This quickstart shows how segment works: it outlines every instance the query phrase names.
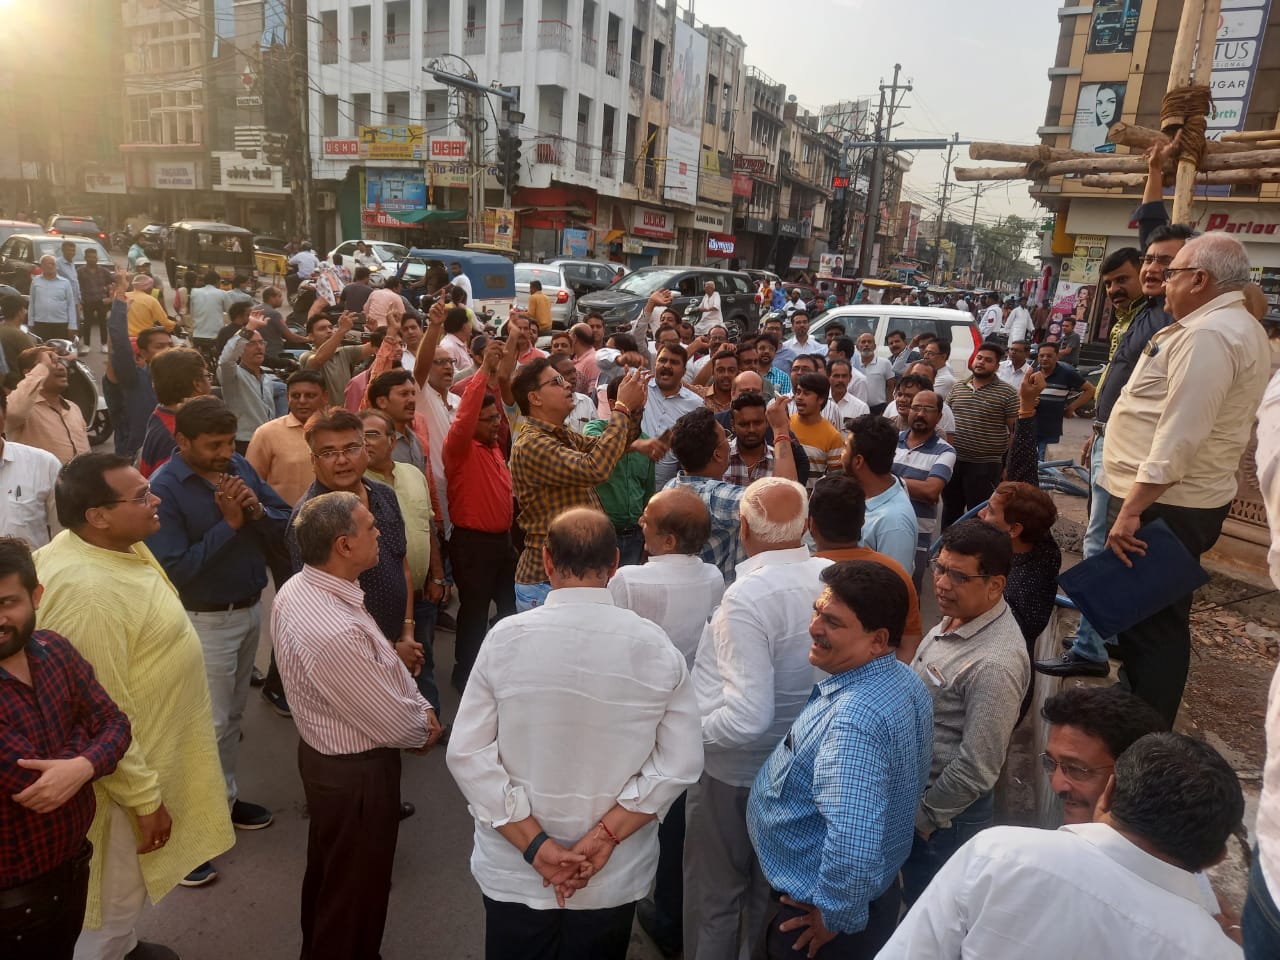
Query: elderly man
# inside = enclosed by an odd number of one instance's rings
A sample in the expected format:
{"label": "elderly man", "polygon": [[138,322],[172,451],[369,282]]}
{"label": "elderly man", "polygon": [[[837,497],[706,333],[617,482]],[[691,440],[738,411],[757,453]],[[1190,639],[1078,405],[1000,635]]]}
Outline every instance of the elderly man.
{"label": "elderly man", "polygon": [[935,594],[944,619],[923,639],[912,666],[933,697],[934,728],[933,757],[928,784],[916,816],[916,832],[911,852],[903,868],[903,895],[908,906],[916,900],[940,867],[973,834],[991,825],[993,814],[992,791],[999,776],[1030,677],[1030,666],[1023,634],[1002,594],[1013,558],[1009,534],[978,519],[959,522],[944,533],[940,553],[932,564]]}
{"label": "elderly man", "polygon": [[[156,902],[198,867],[232,847],[234,840],[219,761],[200,642],[175,589],[142,540],[159,530],[158,499],[127,459],[109,454],[84,454],[62,469],[56,491],[59,518],[66,529],[34,556],[44,591],[36,625],[67,637],[91,665],[98,681],[131,721],[133,740],[114,771],[96,784],[97,811],[88,837],[94,848],[88,904],[76,957],[111,960],[130,954],[163,960],[176,960],[177,954],[160,946],[139,943],[134,929],[148,897]],[[201,882],[217,877],[210,871]]]}
{"label": "elderly man", "polygon": [[293,531],[302,568],[278,593],[272,611],[273,644],[300,736],[298,762],[310,819],[301,912],[303,955],[316,960],[377,960],[383,932],[400,816],[400,749],[424,753],[440,736],[433,713],[365,607],[359,577],[378,563],[379,533],[373,514],[353,492],[330,492],[309,499],[297,513]]}
{"label": "elderly man", "polygon": [[12,440],[49,451],[63,464],[90,449],[85,421],[79,407],[65,400],[68,383],[67,360],[56,355],[52,346],[30,347],[20,355],[19,362],[22,379],[9,398],[8,427]]}
{"label": "elderly man", "polygon": [[242,329],[226,341],[219,358],[218,373],[223,399],[238,419],[235,440],[236,451],[243,455],[258,428],[274,418],[277,414],[275,396],[279,380],[262,366],[266,356],[266,346],[262,331],[267,321],[260,312],[252,313]]}
{"label": "elderly man", "polygon": [[898,872],[911,847],[914,814],[929,771],[932,742],[932,709],[928,692],[909,667],[895,656],[907,614],[910,583],[874,561],[839,562],[821,572],[822,589],[809,623],[808,661],[826,675],[756,778],[747,805],[749,835],[777,904],[763,934],[766,956],[773,960],[795,957],[798,950],[833,957],[871,957],[885,944],[897,923],[900,900]]}
{"label": "elderly man", "polygon": [[47,451],[6,439],[4,435],[7,419],[8,402],[4,391],[0,389],[0,488],[7,492],[6,510],[0,516],[0,536],[22,538],[34,547],[42,547],[61,529],[57,516],[54,493],[56,479],[61,465],[55,456]]}
{"label": "elderly man", "polygon": [[[1026,827],[996,827],[973,838],[942,869],[879,956],[885,960],[925,957],[954,960],[964,957],[1026,956],[1054,960],[1083,957],[1166,957],[1175,960],[1228,960],[1242,955],[1199,902],[1195,873],[1225,859],[1227,842],[1244,812],[1244,799],[1234,770],[1212,747],[1189,737],[1164,732],[1145,735],[1116,758],[1113,775],[1098,801],[1092,821],[1049,831]],[[1055,903],[1090,904],[1088,909],[1073,910],[1068,923],[1059,912],[1042,909],[1046,899]]]}
{"label": "elderly man", "polygon": [[177,323],[168,317],[163,307],[148,290],[152,282],[149,277],[139,274],[134,276],[126,297],[128,303],[127,324],[130,337],[136,337],[144,330],[154,327],[160,327],[167,331],[172,331]]}
{"label": "elderly man", "polygon": [[[613,528],[601,512],[577,507],[553,520],[542,541],[543,559],[552,588],[543,606],[499,622],[486,638],[462,701],[446,759],[476,821],[472,870],[485,898],[487,960],[572,957],[621,960],[627,956],[635,904],[652,885],[658,856],[658,819],[703,767],[696,702],[684,659],[660,627],[616,606],[606,586],[618,560]],[[576,731],[572,738],[563,737],[566,722]]]}
{"label": "elderly man", "polygon": [[872,413],[881,414],[894,394],[896,377],[891,360],[878,356],[874,334],[862,332],[857,339],[857,356],[851,359],[856,369],[867,379],[867,395],[866,400]]}
{"label": "elderly man", "polygon": [[44,255],[40,261],[40,273],[31,277],[29,293],[28,328],[31,333],[45,341],[52,339],[67,339],[77,325],[78,299],[75,286],[59,272],[56,258],[52,255]]}
{"label": "elderly man", "polygon": [[[1145,545],[1135,536],[1140,526],[1161,518],[1195,558],[1216,541],[1236,491],[1236,469],[1270,374],[1270,349],[1264,329],[1245,308],[1241,288],[1249,279],[1249,260],[1242,244],[1228,234],[1210,233],[1187,242],[1164,273],[1167,304],[1176,322],[1153,336],[1113,409],[1106,436],[1103,485],[1110,495],[1108,547],[1127,563],[1130,553],[1143,553]],[[1118,635],[1125,677],[1132,691],[1146,700],[1173,725],[1190,663],[1190,593]]]}
{"label": "elderly man", "polygon": [[740,537],[748,559],[737,566],[737,576],[703,634],[694,663],[694,684],[702,717],[702,738],[706,751],[706,770],[687,802],[687,828],[684,865],[686,895],[684,949],[701,960],[731,960],[739,955],[741,929],[747,932],[747,953],[764,927],[764,884],[748,833],[744,809],[752,783],[807,701],[816,679],[806,640],[813,602],[821,591],[820,573],[831,561],[811,557],[802,542],[807,518],[807,494],[796,481],[773,476],[753,483],[740,497]]}

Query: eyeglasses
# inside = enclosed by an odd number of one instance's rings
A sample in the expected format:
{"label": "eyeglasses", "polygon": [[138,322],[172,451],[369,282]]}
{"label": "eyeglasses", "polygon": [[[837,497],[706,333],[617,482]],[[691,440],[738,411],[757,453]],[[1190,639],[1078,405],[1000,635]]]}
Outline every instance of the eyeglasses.
{"label": "eyeglasses", "polygon": [[1187,266],[1182,268],[1165,267],[1164,272],[1166,282],[1172,277],[1180,273],[1199,271],[1204,269],[1198,266]]}
{"label": "eyeglasses", "polygon": [[145,488],[144,492],[139,496],[131,498],[122,498],[106,501],[102,506],[130,503],[146,506],[152,496],[150,484],[148,483]]}
{"label": "eyeglasses", "polygon": [[1163,267],[1168,267],[1174,258],[1173,255],[1155,255],[1147,254],[1142,257],[1141,261],[1143,265],[1149,266],[1153,264],[1158,264]]}
{"label": "eyeglasses", "polygon": [[1046,753],[1041,753],[1039,757],[1043,770],[1048,774],[1052,775],[1055,769],[1060,769],[1067,779],[1077,783],[1086,782],[1094,779],[1106,771],[1114,769],[1114,765],[1110,765],[1094,768],[1087,767],[1070,761],[1058,761]]}
{"label": "eyeglasses", "polygon": [[375,440],[384,438],[386,434],[380,431],[374,430],[366,430],[363,434],[366,440]]}
{"label": "eyeglasses", "polygon": [[347,445],[341,448],[324,450],[314,454],[314,458],[327,463],[335,462],[340,457],[350,460],[358,456],[365,448],[365,444],[361,442]]}
{"label": "eyeglasses", "polygon": [[968,574],[943,565],[940,561],[934,559],[930,563],[934,578],[939,579],[946,577],[956,586],[963,586],[975,579],[989,579],[991,575],[979,574]]}
{"label": "eyeglasses", "polygon": [[933,412],[938,410],[938,406],[928,405],[917,405],[913,404],[908,408],[913,412]]}
{"label": "eyeglasses", "polygon": [[558,373],[556,373],[552,378],[542,381],[538,385],[538,389],[541,389],[548,385],[554,384],[560,387],[564,388],[568,386],[568,382],[563,376]]}
{"label": "eyeglasses", "polygon": [[432,365],[447,366],[456,366],[455,360],[451,357],[445,358],[437,358],[432,360]]}

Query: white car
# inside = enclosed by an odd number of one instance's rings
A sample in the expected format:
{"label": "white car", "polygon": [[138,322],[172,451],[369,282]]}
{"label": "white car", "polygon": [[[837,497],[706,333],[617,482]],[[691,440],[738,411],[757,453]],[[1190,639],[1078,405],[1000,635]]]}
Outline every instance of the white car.
{"label": "white car", "polygon": [[853,341],[862,333],[872,333],[876,338],[878,356],[888,358],[887,336],[892,331],[902,332],[908,343],[920,332],[931,333],[951,344],[949,366],[959,381],[970,374],[969,364],[982,342],[977,325],[969,313],[948,308],[865,304],[857,304],[832,308],[817,315],[810,324],[809,337],[821,343],[826,341],[826,329],[837,322]]}
{"label": "white car", "polygon": [[[363,240],[380,262],[385,263],[401,260],[409,255],[409,249],[403,245],[393,242],[378,240]],[[341,254],[345,260],[354,260],[357,244],[361,240],[349,240],[343,242],[329,252],[328,259],[332,262],[333,254]]]}

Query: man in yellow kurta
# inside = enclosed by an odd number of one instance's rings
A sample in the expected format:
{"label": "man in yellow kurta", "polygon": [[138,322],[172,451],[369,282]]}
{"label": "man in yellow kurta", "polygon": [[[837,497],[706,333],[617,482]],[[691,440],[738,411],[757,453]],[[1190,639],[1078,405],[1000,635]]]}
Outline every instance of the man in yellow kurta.
{"label": "man in yellow kurta", "polygon": [[[113,773],[95,782],[97,811],[88,837],[94,846],[85,923],[76,950],[77,959],[118,960],[138,946],[135,925],[147,897],[157,902],[193,869],[230,848],[234,842],[216,744],[200,643],[171,583],[142,540],[158,528],[157,501],[143,476],[123,457],[90,452],[75,459],[60,473],[55,492],[58,513],[65,530],[34,556],[45,591],[37,625],[65,635],[93,667],[98,680],[133,723],[133,742]],[[150,945],[148,956],[173,955],[161,947]]]}

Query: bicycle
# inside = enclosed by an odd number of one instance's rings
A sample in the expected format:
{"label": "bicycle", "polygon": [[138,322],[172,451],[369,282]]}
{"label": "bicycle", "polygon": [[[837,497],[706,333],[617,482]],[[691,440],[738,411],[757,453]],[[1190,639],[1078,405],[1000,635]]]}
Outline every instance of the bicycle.
{"label": "bicycle", "polygon": [[1052,490],[1080,497],[1088,497],[1090,491],[1088,470],[1071,459],[1038,462],[1037,467],[1039,487],[1043,490]]}

